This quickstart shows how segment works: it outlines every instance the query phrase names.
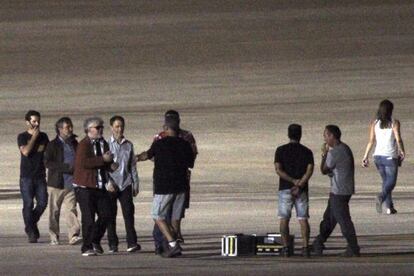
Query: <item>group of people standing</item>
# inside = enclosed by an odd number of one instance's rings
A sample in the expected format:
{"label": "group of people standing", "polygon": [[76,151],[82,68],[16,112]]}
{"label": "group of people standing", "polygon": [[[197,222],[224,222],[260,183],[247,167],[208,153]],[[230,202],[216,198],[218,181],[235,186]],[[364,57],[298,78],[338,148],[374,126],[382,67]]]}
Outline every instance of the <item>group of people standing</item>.
{"label": "group of people standing", "polygon": [[[155,252],[165,257],[174,257],[181,254],[180,243],[184,242],[180,225],[185,213],[185,209],[189,207],[190,181],[190,170],[194,165],[197,149],[195,140],[191,132],[180,129],[180,118],[177,111],[171,110],[166,112],[162,131],[155,138],[150,149],[135,156],[133,144],[124,137],[125,119],[121,116],[114,116],[110,119],[111,137],[107,140],[103,139],[104,121],[98,117],[87,118],[83,125],[85,136],[79,143],[73,132],[73,125],[70,118],[62,117],[55,123],[56,138],[49,142],[47,134],[40,131],[40,113],[31,109],[25,116],[27,130],[18,135],[17,141],[21,153],[20,188],[23,200],[23,215],[26,233],[30,243],[36,243],[40,236],[37,224],[43,212],[49,205],[49,232],[51,245],[60,245],[59,217],[63,205],[67,216],[68,236],[69,244],[73,245],[82,243],[81,250],[83,256],[93,256],[104,252],[100,241],[107,231],[109,253],[118,252],[118,239],[116,231],[117,202],[119,201],[122,211],[126,228],[127,252],[131,253],[141,250],[137,237],[134,218],[135,209],[133,198],[139,194],[139,178],[135,163],[150,159],[154,160],[154,196],[152,214],[155,224],[153,233],[156,248]],[[81,211],[81,227],[78,219],[77,202]],[[82,239],[79,233],[82,226]]]}
{"label": "group of people standing", "polygon": [[[120,202],[126,228],[127,252],[140,251],[135,227],[133,198],[139,194],[139,179],[135,163],[148,160],[154,160],[153,185],[154,196],[151,213],[155,223],[153,233],[156,253],[166,257],[174,257],[181,254],[181,245],[184,241],[181,231],[181,221],[185,216],[185,209],[189,208],[191,171],[198,153],[196,143],[192,133],[180,128],[180,118],[177,110],[166,111],[162,132],[156,135],[150,149],[135,156],[133,144],[124,137],[125,119],[119,115],[110,118],[111,136],[107,141],[103,139],[104,121],[97,117],[85,119],[83,126],[86,135],[78,144],[71,119],[67,117],[60,118],[56,123],[56,138],[49,142],[48,135],[40,131],[40,113],[32,110],[25,115],[27,130],[19,135],[17,141],[21,153],[20,188],[23,200],[23,217],[29,242],[34,243],[39,239],[38,220],[49,204],[49,232],[52,245],[59,245],[59,221],[61,207],[65,206],[67,220],[69,245],[82,242],[81,252],[83,256],[102,254],[101,239],[107,231],[110,254],[117,252],[119,241],[116,232],[117,201]],[[309,201],[308,184],[314,170],[314,159],[312,151],[300,143],[302,132],[301,125],[291,124],[288,128],[289,143],[277,148],[274,161],[276,173],[280,176],[279,188],[278,215],[280,219],[280,230],[284,244],[283,255],[289,256],[289,223],[294,205],[300,223],[303,241],[303,256],[310,257],[311,247],[316,255],[323,255],[324,244],[338,223],[348,245],[343,256],[360,256],[360,250],[354,225],[350,215],[349,202],[355,191],[353,151],[341,139],[341,131],[337,125],[327,125],[323,132],[324,142],[321,149],[322,159],[320,169],[321,173],[329,176],[331,187],[328,203],[321,222],[319,232],[311,246],[309,245],[310,227],[308,222],[309,214]],[[382,214],[382,204],[386,204],[386,213],[390,215],[397,213],[392,200],[392,192],[396,183],[398,168],[405,156],[399,121],[392,118],[393,104],[387,99],[380,103],[376,118],[370,125],[369,140],[362,162],[362,167],[369,167],[369,153],[375,143],[374,161],[382,179],[382,191],[376,198],[377,211]],[[78,219],[76,205],[78,201],[81,212],[81,227]],[[82,226],[82,239],[79,233]],[[48,175],[46,184],[46,167]]]}
{"label": "group of people standing", "polygon": [[[314,160],[312,151],[300,143],[302,131],[301,126],[297,124],[291,124],[288,128],[289,143],[278,147],[275,154],[275,169],[280,178],[279,185],[278,215],[280,220],[280,230],[283,242],[282,255],[289,257],[289,223],[293,206],[295,206],[296,214],[300,224],[303,242],[302,255],[308,258],[312,250],[317,257],[322,255],[325,248],[324,244],[332,233],[336,225],[340,225],[341,231],[347,242],[347,247],[342,256],[349,257],[360,257],[360,248],[358,244],[355,228],[350,215],[349,202],[355,191],[355,164],[353,154],[349,146],[341,140],[341,131],[337,125],[327,125],[323,131],[324,142],[321,148],[321,159],[320,170],[322,174],[329,176],[331,187],[327,206],[320,224],[319,233],[314,240],[312,246],[309,246],[310,228],[308,221],[309,215],[309,202],[308,183],[313,173],[314,167]],[[391,215],[397,213],[392,200],[392,192],[396,184],[398,168],[405,157],[404,145],[401,137],[400,122],[392,118],[393,106],[392,101],[385,100],[380,103],[376,119],[371,122],[369,129],[369,141],[362,162],[364,168],[368,167],[369,153],[375,143],[374,161],[382,179],[382,191],[376,198],[376,209],[378,213],[382,213],[382,204],[386,204],[386,214]]]}

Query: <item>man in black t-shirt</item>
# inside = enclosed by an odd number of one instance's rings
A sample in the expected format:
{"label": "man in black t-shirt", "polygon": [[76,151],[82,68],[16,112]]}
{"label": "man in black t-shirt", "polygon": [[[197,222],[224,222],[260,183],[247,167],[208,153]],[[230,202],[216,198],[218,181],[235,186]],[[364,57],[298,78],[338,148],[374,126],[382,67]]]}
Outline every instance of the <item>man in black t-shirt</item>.
{"label": "man in black t-shirt", "polygon": [[[46,208],[48,199],[46,180],[45,166],[43,160],[44,153],[49,140],[47,134],[40,131],[40,113],[30,109],[25,116],[27,131],[19,134],[17,138],[18,146],[21,154],[20,173],[20,189],[23,201],[23,208],[22,212],[25,225],[25,231],[28,237],[30,243],[36,243],[40,235],[38,230],[37,223]],[[34,198],[36,198],[36,205],[34,208]]]}
{"label": "man in black t-shirt", "polygon": [[[179,232],[182,215],[184,211],[186,198],[185,194],[188,181],[188,176],[187,171],[194,166],[194,156],[192,148],[188,142],[178,137],[178,121],[173,118],[166,118],[164,126],[166,137],[160,140],[156,140],[148,151],[142,153],[137,156],[137,161],[142,161],[154,158],[154,170],[153,174],[154,188],[154,198],[152,208],[152,217],[160,229],[168,243],[167,247],[164,251],[163,256],[168,257],[173,257],[181,253],[181,248],[176,239]],[[171,222],[167,219],[171,216]]]}
{"label": "man in black t-shirt", "polygon": [[274,161],[276,173],[280,176],[279,189],[278,214],[280,221],[280,230],[284,246],[282,252],[284,256],[289,257],[289,224],[292,208],[295,204],[296,213],[301,227],[303,242],[303,249],[302,254],[305,258],[310,256],[310,252],[308,247],[310,230],[308,221],[309,215],[308,190],[308,182],[313,173],[314,165],[313,153],[310,149],[300,144],[301,134],[301,126],[296,124],[291,124],[288,128],[288,136],[291,142],[277,148]]}

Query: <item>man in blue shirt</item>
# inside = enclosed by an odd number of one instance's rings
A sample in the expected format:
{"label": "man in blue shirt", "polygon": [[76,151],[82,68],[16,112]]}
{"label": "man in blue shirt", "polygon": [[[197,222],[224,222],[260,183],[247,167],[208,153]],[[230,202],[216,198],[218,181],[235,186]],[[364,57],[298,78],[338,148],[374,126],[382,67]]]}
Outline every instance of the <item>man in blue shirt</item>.
{"label": "man in blue shirt", "polygon": [[124,137],[125,119],[121,116],[113,116],[110,121],[112,135],[108,141],[109,148],[119,166],[116,170],[110,173],[109,180],[110,184],[108,188],[110,194],[113,214],[113,218],[107,227],[109,246],[109,252],[114,253],[118,251],[118,245],[119,241],[116,232],[117,199],[119,201],[122,209],[127,237],[127,252],[131,253],[140,250],[141,246],[137,242],[137,236],[134,224],[134,219],[135,207],[132,198],[137,196],[139,192],[139,182],[138,173],[136,167],[133,144]]}

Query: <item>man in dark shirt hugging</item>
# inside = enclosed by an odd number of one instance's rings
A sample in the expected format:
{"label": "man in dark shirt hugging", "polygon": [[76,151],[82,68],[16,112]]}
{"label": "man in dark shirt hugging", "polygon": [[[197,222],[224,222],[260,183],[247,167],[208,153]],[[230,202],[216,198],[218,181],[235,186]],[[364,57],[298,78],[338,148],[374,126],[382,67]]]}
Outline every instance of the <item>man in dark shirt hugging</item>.
{"label": "man in dark shirt hugging", "polygon": [[291,124],[288,128],[288,135],[290,142],[277,148],[275,155],[275,169],[280,178],[279,187],[278,215],[280,219],[280,230],[284,246],[282,253],[284,256],[289,257],[289,252],[288,248],[289,242],[289,223],[293,205],[295,206],[297,217],[301,226],[303,245],[302,255],[305,257],[310,257],[310,251],[308,245],[309,241],[310,227],[308,222],[309,214],[308,182],[313,173],[314,165],[313,152],[309,149],[299,143],[302,135],[301,126],[297,124]]}
{"label": "man in dark shirt hugging", "polygon": [[[137,156],[137,161],[143,161],[154,158],[154,170],[153,174],[154,188],[154,196],[152,208],[152,217],[169,243],[164,250],[162,257],[174,257],[181,254],[181,248],[179,244],[176,240],[182,217],[184,210],[186,186],[188,181],[187,171],[194,166],[194,155],[190,144],[177,136],[179,128],[179,121],[175,118],[166,118],[165,123],[163,127],[166,137],[160,140],[154,142],[149,150],[142,153]],[[171,216],[170,224],[168,219]]]}

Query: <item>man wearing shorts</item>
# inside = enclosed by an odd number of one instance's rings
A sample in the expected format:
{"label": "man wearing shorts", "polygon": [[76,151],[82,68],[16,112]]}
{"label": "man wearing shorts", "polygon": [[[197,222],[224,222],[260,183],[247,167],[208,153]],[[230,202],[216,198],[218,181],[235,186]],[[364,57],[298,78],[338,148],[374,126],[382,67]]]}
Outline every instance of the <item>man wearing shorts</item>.
{"label": "man wearing shorts", "polygon": [[[163,126],[166,137],[154,142],[149,150],[137,156],[138,161],[151,159],[154,158],[154,171],[153,175],[154,187],[154,196],[152,210],[152,217],[160,229],[168,243],[162,255],[164,257],[174,257],[181,254],[181,248],[176,239],[180,226],[181,218],[184,211],[186,198],[185,194],[188,181],[187,171],[194,166],[194,155],[190,144],[177,136],[179,123],[176,118],[166,118]],[[171,214],[171,221],[167,220]]]}
{"label": "man wearing shorts", "polygon": [[[194,137],[191,131],[182,129],[180,126],[180,117],[179,113],[175,110],[168,110],[164,116],[165,118],[174,119],[178,121],[178,128],[177,137],[181,138],[189,143],[192,149],[194,156],[194,160],[196,159],[198,152],[196,142]],[[160,255],[165,247],[166,240],[165,240],[163,235],[156,223],[155,222],[153,230],[153,234],[155,249],[155,254]],[[188,178],[185,192],[186,196],[184,206],[185,208],[182,213],[181,220],[185,217],[185,210],[190,208],[190,187],[191,171],[192,170],[188,169],[187,174]],[[163,138],[167,137],[165,131],[163,131],[154,136],[154,142]],[[181,229],[178,229],[176,238],[179,243],[184,243],[184,239],[181,233]],[[139,155],[140,161],[145,161],[144,156]],[[167,217],[167,221],[169,221],[171,217]]]}
{"label": "man wearing shorts", "polygon": [[309,215],[308,190],[308,182],[313,173],[314,165],[313,153],[310,149],[300,144],[301,134],[301,126],[297,124],[291,124],[288,128],[288,135],[290,142],[277,148],[275,155],[275,169],[277,174],[280,178],[279,183],[278,215],[280,220],[280,230],[284,247],[281,254],[289,258],[289,223],[293,205],[295,206],[296,214],[300,224],[303,241],[303,246],[302,255],[309,258],[310,254],[308,247],[310,230],[308,221]]}

